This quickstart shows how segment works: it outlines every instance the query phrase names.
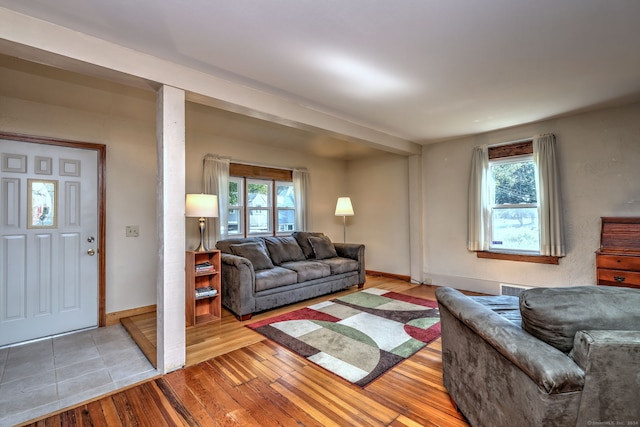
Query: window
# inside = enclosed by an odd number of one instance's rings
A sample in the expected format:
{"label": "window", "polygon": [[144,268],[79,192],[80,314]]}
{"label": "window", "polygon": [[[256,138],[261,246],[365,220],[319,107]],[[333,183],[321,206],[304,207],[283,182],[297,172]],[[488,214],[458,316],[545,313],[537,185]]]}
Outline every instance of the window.
{"label": "window", "polygon": [[293,182],[276,182],[276,189],[277,229],[278,232],[292,232],[296,230],[295,217],[295,200]]}
{"label": "window", "polygon": [[[231,164],[229,182],[228,231],[229,236],[259,236],[283,234],[289,234],[297,229],[296,224],[295,195],[291,171],[243,165]],[[235,174],[244,176],[233,176]]]}
{"label": "window", "polygon": [[272,224],[273,210],[272,205],[273,183],[270,181],[251,179],[247,179],[247,203],[248,225],[248,235],[263,234],[272,234]]}
{"label": "window", "polygon": [[228,234],[238,236],[236,235],[244,236],[244,205],[243,201],[244,197],[244,179],[236,177],[229,177],[229,189],[228,222]]}
{"label": "window", "polygon": [[494,160],[489,162],[490,196],[490,237],[490,250],[505,251],[512,251],[522,253],[533,253],[538,254],[540,250],[539,237],[538,209],[534,165],[532,155],[526,155]]}
{"label": "window", "polygon": [[555,135],[548,134],[538,136],[532,140],[490,147],[482,146],[474,148],[469,185],[469,212],[467,249],[476,252],[478,257],[555,264],[565,255],[557,164],[555,156]]}

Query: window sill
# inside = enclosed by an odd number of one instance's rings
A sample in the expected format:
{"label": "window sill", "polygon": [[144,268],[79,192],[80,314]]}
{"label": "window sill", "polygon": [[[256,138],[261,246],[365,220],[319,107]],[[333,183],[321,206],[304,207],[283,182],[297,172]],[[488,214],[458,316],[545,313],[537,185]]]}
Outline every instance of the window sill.
{"label": "window sill", "polygon": [[559,265],[559,259],[562,257],[552,256],[531,255],[515,254],[494,252],[482,251],[477,251],[476,253],[478,258],[493,259],[505,260],[522,262],[539,263],[544,264]]}

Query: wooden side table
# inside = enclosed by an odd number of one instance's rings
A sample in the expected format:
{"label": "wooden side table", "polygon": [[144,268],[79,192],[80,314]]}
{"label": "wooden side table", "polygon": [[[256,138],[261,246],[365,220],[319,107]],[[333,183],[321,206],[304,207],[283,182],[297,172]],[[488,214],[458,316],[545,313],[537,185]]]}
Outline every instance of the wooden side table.
{"label": "wooden side table", "polygon": [[219,250],[213,250],[204,252],[187,251],[185,268],[186,276],[185,285],[186,283],[186,327],[195,326],[219,320],[221,319],[221,259]]}

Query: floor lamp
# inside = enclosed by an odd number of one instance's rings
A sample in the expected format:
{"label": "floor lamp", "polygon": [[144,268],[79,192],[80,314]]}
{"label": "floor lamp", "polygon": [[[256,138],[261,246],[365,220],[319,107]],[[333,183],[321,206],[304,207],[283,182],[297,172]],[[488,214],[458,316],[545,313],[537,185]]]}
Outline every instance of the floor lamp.
{"label": "floor lamp", "polygon": [[218,199],[216,195],[202,194],[186,194],[185,211],[185,216],[190,217],[199,217],[200,245],[194,250],[197,252],[203,252],[208,251],[204,243],[205,225],[205,218],[210,217],[218,217]]}
{"label": "floor lamp", "polygon": [[343,225],[344,243],[346,243],[346,216],[354,216],[354,211],[351,202],[350,197],[339,197],[337,201],[335,212],[335,216],[343,216]]}

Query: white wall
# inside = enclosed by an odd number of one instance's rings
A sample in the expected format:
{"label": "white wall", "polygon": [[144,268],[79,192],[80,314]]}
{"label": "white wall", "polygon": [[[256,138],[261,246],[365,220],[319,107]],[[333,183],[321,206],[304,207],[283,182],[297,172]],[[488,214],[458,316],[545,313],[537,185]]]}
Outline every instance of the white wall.
{"label": "white wall", "polygon": [[[499,294],[499,283],[546,287],[555,286],[592,285],[596,283],[594,252],[599,248],[600,216],[640,216],[640,103],[625,107],[607,109],[455,140],[424,147],[423,163],[425,198],[425,263],[426,277],[432,279],[433,284]],[[466,250],[467,192],[472,147],[482,144],[493,144],[526,138],[543,133],[554,133],[557,139],[558,159],[561,172],[567,254],[557,266],[498,260],[480,259]]]}
{"label": "white wall", "polygon": [[366,269],[375,271],[410,276],[409,213],[409,161],[407,157],[391,154],[381,154],[381,155],[363,159],[348,161],[348,191],[344,195],[351,197],[355,215],[347,218],[347,241],[364,243],[366,247]]}

